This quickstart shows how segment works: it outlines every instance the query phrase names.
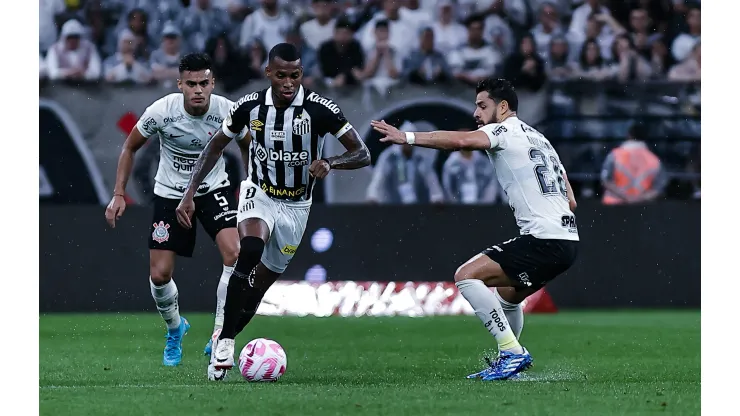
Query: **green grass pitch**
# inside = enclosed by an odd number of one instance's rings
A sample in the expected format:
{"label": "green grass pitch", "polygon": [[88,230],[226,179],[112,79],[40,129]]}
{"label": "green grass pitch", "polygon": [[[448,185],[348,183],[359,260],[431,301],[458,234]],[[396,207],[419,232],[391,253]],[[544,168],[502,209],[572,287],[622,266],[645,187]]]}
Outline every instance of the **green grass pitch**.
{"label": "green grass pitch", "polygon": [[496,345],[476,317],[392,318],[335,318],[257,317],[237,341],[237,353],[251,338],[264,337],[277,340],[286,350],[288,361],[287,373],[275,384],[246,383],[235,370],[224,383],[207,382],[205,373],[207,358],[201,354],[212,328],[212,317],[205,314],[184,314],[193,326],[185,339],[183,364],[175,369],[161,366],[165,327],[157,314],[64,315],[43,315],[40,319],[40,369],[39,394],[41,415],[155,415],[159,416],[214,415],[502,415],[609,415],[700,414],[700,312],[692,311],[576,312],[527,316],[521,340],[534,356],[534,367],[519,381],[489,382],[465,379],[466,375],[482,368],[481,356]]}

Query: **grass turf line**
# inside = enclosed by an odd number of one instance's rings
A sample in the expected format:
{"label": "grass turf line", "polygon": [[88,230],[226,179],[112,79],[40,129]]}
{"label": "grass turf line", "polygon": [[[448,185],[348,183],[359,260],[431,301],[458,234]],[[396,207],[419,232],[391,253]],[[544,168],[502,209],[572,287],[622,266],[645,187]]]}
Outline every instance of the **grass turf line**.
{"label": "grass turf line", "polygon": [[183,364],[175,369],[161,366],[165,329],[160,317],[154,314],[118,315],[45,315],[40,318],[40,370],[39,393],[41,415],[203,415],[207,413],[281,415],[471,415],[475,414],[528,415],[577,415],[700,414],[700,315],[698,311],[656,312],[634,311],[630,312],[568,312],[551,315],[527,315],[521,341],[533,354],[536,364],[520,381],[486,382],[465,379],[466,375],[482,368],[481,356],[496,346],[476,317],[392,318],[329,318],[257,317],[237,341],[237,353],[251,338],[264,337],[277,340],[285,348],[288,358],[287,372],[277,384],[247,384],[235,370],[224,383],[209,383],[205,377],[207,358],[201,354],[212,328],[212,317],[204,314],[184,314],[193,326],[185,339]]}

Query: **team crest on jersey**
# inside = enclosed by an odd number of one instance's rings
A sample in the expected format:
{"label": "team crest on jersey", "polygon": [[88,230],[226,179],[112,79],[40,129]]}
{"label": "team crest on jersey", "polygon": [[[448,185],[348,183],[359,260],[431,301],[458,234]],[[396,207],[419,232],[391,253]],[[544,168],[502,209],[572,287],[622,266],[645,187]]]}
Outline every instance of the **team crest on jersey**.
{"label": "team crest on jersey", "polygon": [[162,220],[158,223],[153,223],[154,229],[152,236],[153,240],[159,243],[162,243],[169,240],[170,235],[168,230],[171,226],[169,224],[165,224]]}
{"label": "team crest on jersey", "polygon": [[262,127],[264,126],[264,123],[258,120],[252,120],[250,124],[252,130],[255,131],[262,131]]}
{"label": "team crest on jersey", "polygon": [[305,135],[310,133],[310,120],[306,119],[301,120],[297,117],[293,124],[293,134],[298,135]]}

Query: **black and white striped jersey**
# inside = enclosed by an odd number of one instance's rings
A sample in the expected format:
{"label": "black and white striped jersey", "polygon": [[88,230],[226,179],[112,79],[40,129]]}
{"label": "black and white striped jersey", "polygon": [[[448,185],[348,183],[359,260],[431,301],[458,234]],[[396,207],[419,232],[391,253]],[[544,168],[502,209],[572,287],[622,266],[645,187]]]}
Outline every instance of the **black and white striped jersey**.
{"label": "black and white striped jersey", "polygon": [[289,201],[310,201],[315,179],[309,175],[309,167],[312,162],[321,158],[324,141],[327,136],[340,137],[354,127],[347,121],[338,105],[331,100],[315,92],[305,89],[301,86],[290,106],[286,108],[276,108],[273,103],[271,88],[245,95],[234,104],[223,123],[222,130],[229,137],[239,139],[239,133],[247,126],[252,137],[248,178],[272,198]]}

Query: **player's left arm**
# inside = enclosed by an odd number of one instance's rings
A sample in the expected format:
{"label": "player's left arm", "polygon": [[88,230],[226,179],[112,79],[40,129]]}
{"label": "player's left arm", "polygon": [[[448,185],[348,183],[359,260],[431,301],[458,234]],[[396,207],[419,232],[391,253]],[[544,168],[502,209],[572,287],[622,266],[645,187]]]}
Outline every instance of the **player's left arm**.
{"label": "player's left arm", "polygon": [[325,117],[324,124],[321,128],[321,134],[327,133],[335,136],[346,150],[343,154],[325,158],[315,161],[311,165],[309,171],[314,177],[320,178],[324,178],[331,169],[349,170],[358,169],[369,165],[371,161],[369,150],[361,138],[359,134],[344,116],[341,110],[337,108],[338,112],[336,113],[329,111]]}
{"label": "player's left arm", "polygon": [[499,142],[498,135],[493,134],[495,130],[488,131],[487,126],[471,132],[449,131],[417,132],[403,132],[385,122],[384,120],[378,121],[373,120],[371,124],[374,129],[386,137],[381,138],[381,142],[389,142],[397,144],[409,144],[424,147],[446,150],[457,150],[461,149],[482,150],[489,150],[498,147]]}

